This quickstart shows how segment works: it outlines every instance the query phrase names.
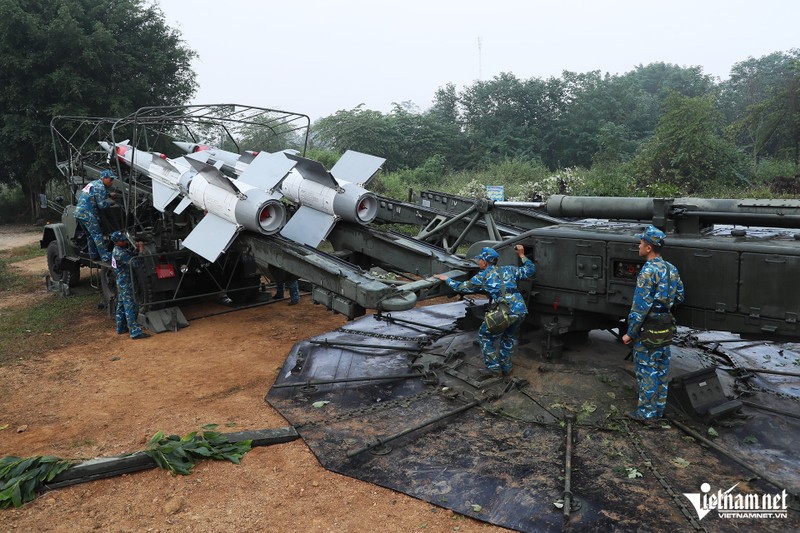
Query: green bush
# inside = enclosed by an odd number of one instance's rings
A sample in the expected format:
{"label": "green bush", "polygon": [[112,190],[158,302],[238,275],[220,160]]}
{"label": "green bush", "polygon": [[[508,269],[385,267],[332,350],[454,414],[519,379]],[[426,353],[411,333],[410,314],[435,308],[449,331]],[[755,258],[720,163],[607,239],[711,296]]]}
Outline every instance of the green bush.
{"label": "green bush", "polygon": [[770,158],[765,158],[760,160],[755,170],[755,176],[754,181],[758,183],[768,183],[776,178],[783,177],[793,177],[800,174],[800,168],[789,160],[778,160]]}
{"label": "green bush", "polygon": [[388,173],[380,173],[370,184],[368,188],[377,194],[398,200],[407,201],[409,188],[418,189],[418,185],[413,182],[410,171],[405,170]]}
{"label": "green bush", "polygon": [[[530,201],[560,193],[585,196],[626,197],[630,196],[677,197],[696,195],[714,198],[768,198],[782,195],[771,191],[769,185],[774,178],[793,177],[795,168],[791,162],[772,160],[762,160],[755,179],[747,182],[737,173],[714,179],[690,179],[683,176],[675,169],[663,170],[658,179],[644,179],[635,161],[621,163],[617,162],[596,163],[590,169],[572,168],[551,171],[537,162],[508,160],[475,170],[447,171],[432,157],[425,165],[416,169],[408,169],[381,175],[369,187],[376,193],[403,201],[407,201],[409,189],[416,191],[428,189],[475,198],[484,197],[486,185],[503,185],[508,200]],[[696,183],[696,189],[686,183]]]}
{"label": "green bush", "polygon": [[341,156],[341,154],[330,150],[315,148],[311,148],[306,153],[305,157],[320,162],[328,169],[332,168]]}
{"label": "green bush", "polygon": [[624,197],[642,195],[642,191],[637,190],[636,181],[628,164],[605,163],[593,165],[591,169],[585,171],[584,176],[583,187],[577,191],[577,194],[588,196],[617,196]]}

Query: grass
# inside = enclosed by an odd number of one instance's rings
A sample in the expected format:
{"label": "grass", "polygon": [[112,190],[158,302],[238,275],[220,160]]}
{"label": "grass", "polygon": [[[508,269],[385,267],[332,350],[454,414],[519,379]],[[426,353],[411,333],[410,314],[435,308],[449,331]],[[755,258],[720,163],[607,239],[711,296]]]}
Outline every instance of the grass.
{"label": "grass", "polygon": [[0,256],[0,291],[6,291],[11,290],[25,292],[29,292],[42,285],[41,277],[37,276],[26,276],[19,273],[9,265],[11,264],[46,255],[46,250],[41,249],[38,244],[30,244],[25,246],[19,247],[9,250],[4,250]]}
{"label": "grass", "polygon": [[41,301],[22,307],[7,308],[0,311],[0,320],[2,324],[0,331],[0,365],[27,359],[35,355],[74,343],[77,337],[82,336],[81,328],[75,328],[75,317],[85,313],[87,309],[93,309],[97,301],[97,295],[73,296],[66,298],[53,294]]}
{"label": "grass", "polygon": [[0,257],[0,290],[5,294],[11,293],[15,297],[20,296],[11,305],[0,308],[0,365],[6,365],[79,342],[85,337],[88,328],[92,327],[92,320],[81,320],[81,317],[90,317],[96,308],[98,295],[92,294],[64,298],[57,294],[49,294],[41,297],[29,298],[22,297],[29,293],[40,292],[43,284],[41,276],[17,270],[12,264],[45,255],[46,251],[41,249],[35,243],[3,251]]}
{"label": "grass", "polygon": [[46,250],[41,248],[38,243],[32,243],[27,245],[11,249],[7,253],[9,256],[9,263],[13,263],[23,261],[37,257],[41,257],[46,255]]}
{"label": "grass", "polygon": [[22,277],[9,266],[9,260],[0,258],[0,290],[10,290],[19,288],[23,283]]}

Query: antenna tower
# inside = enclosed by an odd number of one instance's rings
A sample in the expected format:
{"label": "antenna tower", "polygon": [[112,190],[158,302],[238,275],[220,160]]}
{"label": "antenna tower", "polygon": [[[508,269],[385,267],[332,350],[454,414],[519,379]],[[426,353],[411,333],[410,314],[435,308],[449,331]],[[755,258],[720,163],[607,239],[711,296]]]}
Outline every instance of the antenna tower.
{"label": "antenna tower", "polygon": [[478,50],[479,74],[478,79],[478,80],[482,80],[482,40],[479,36],[477,40]]}

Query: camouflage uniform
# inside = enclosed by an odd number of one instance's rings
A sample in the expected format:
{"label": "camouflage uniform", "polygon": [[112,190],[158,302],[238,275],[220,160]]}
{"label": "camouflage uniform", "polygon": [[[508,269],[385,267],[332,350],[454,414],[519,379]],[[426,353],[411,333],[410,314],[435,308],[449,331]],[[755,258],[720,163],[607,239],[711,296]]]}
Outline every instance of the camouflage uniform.
{"label": "camouflage uniform", "polygon": [[[508,328],[501,333],[493,334],[488,331],[485,322],[481,324],[478,333],[478,339],[487,368],[493,372],[509,373],[513,367],[511,359],[516,339],[517,330],[527,314],[527,308],[524,301],[517,288],[517,284],[519,280],[532,277],[535,273],[536,267],[528,257],[521,267],[491,265],[474,276],[464,283],[447,278],[446,282],[450,288],[460,293],[487,292],[494,302],[502,298],[501,284],[505,286],[505,300],[510,306],[511,315],[514,320]],[[499,338],[500,352],[496,353],[494,346]],[[495,258],[497,253],[492,250]]]}
{"label": "camouflage uniform", "polygon": [[[644,264],[638,276],[632,304],[628,319],[627,335],[633,339],[633,355],[637,380],[639,385],[638,405],[635,415],[641,418],[662,418],[667,396],[667,377],[671,353],[669,346],[656,349],[647,349],[639,339],[642,325],[649,312],[650,316],[657,317],[669,314],[673,304],[684,302],[684,288],[677,268],[658,255]],[[663,233],[653,228],[658,233],[651,237],[659,243],[663,241]],[[642,238],[649,243],[647,230]]]}
{"label": "camouflage uniform", "polygon": [[270,271],[276,284],[276,291],[273,297],[275,299],[284,299],[284,288],[288,287],[290,299],[290,306],[299,303],[299,284],[298,277],[283,270],[271,266]]}
{"label": "camouflage uniform", "polygon": [[[137,321],[138,315],[138,306],[134,299],[130,267],[131,262],[136,261],[137,253],[129,244],[122,247],[115,245],[111,262],[116,271],[117,299],[116,313],[117,333],[121,334],[129,331],[132,339],[146,337]],[[126,240],[123,233],[122,237],[119,232],[115,232],[112,236],[112,240]]]}
{"label": "camouflage uniform", "polygon": [[290,298],[290,304],[293,305],[299,303],[299,283],[298,279],[293,279],[295,280],[287,281],[284,283],[276,283],[276,293],[274,297],[276,299],[284,299],[284,286],[288,287],[289,294]]}
{"label": "camouflage uniform", "polygon": [[111,204],[108,200],[108,192],[102,180],[98,179],[91,182],[83,188],[76,207],[75,216],[89,234],[88,247],[90,258],[100,258],[105,262],[111,262],[111,255],[107,250],[106,242],[100,229],[99,210],[110,206]]}

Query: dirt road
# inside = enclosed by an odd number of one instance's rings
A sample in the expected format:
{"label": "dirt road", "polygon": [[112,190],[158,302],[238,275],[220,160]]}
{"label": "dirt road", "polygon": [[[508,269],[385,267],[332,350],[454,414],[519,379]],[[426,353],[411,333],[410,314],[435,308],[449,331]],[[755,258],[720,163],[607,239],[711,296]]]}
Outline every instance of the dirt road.
{"label": "dirt road", "polygon": [[[150,437],[159,430],[182,435],[209,423],[218,423],[222,432],[287,426],[287,422],[263,400],[294,342],[343,325],[346,320],[312,304],[306,295],[298,306],[289,307],[285,301],[257,308],[200,319],[187,312],[190,327],[138,341],[117,334],[103,311],[90,304],[73,318],[68,346],[25,358],[15,358],[0,367],[0,428],[0,456],[54,455],[74,459],[116,455],[142,450]],[[504,531],[410,497],[324,470],[301,440],[285,444],[252,449],[239,465],[211,461],[201,462],[192,475],[174,477],[162,470],[152,470],[48,492],[20,509],[0,510],[0,531],[311,531]],[[9,258],[15,254],[8,249],[39,240],[39,232],[0,227],[0,257]],[[23,275],[39,279],[48,271],[44,256],[11,265]],[[31,304],[31,298],[22,294],[4,294],[5,312]],[[35,301],[61,296],[39,293]]]}

